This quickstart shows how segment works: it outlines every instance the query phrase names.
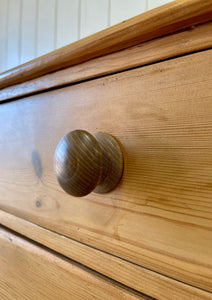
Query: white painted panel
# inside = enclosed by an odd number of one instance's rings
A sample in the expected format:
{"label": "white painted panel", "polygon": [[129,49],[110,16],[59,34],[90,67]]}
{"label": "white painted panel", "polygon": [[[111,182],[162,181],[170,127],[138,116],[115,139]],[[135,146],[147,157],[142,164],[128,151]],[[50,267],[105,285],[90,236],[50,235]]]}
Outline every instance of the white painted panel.
{"label": "white painted panel", "polygon": [[109,6],[109,1],[107,0],[81,0],[81,12],[80,33],[80,38],[84,37],[104,29],[104,28],[108,27],[109,11],[108,12]]}
{"label": "white painted panel", "polygon": [[36,41],[37,11],[37,1],[35,0],[22,0],[22,6],[21,27],[21,45],[20,49],[21,53],[20,58],[20,63],[24,63],[35,58],[36,54],[35,55],[36,45]]}
{"label": "white painted panel", "polygon": [[16,66],[29,60],[75,41],[81,38],[101,30],[109,26],[122,21],[156,7],[172,1],[170,0],[0,0],[0,72]]}
{"label": "white painted panel", "polygon": [[56,0],[38,0],[38,18],[37,39],[37,56],[40,56],[54,50],[55,49],[56,33],[55,27],[56,21]]}
{"label": "white painted panel", "polygon": [[6,55],[7,47],[6,49],[7,43],[7,7],[8,9],[7,2],[8,4],[7,0],[0,0],[0,73],[6,70]]}
{"label": "white painted panel", "polygon": [[165,4],[174,1],[172,0],[148,0],[148,8],[149,10]]}
{"label": "white painted panel", "polygon": [[142,13],[146,11],[147,5],[147,4],[146,0],[111,0],[111,8],[110,21],[110,25],[115,25],[113,24],[119,23],[130,18]]}
{"label": "white painted panel", "polygon": [[8,28],[7,35],[8,33],[7,49],[7,53],[6,68],[9,69],[19,65],[20,61],[20,28],[21,8],[21,0],[7,0],[9,1],[8,14]]}
{"label": "white painted panel", "polygon": [[80,0],[58,0],[57,5],[57,17],[56,48],[58,48],[64,46],[68,44],[77,40],[78,40],[79,36],[79,4]]}

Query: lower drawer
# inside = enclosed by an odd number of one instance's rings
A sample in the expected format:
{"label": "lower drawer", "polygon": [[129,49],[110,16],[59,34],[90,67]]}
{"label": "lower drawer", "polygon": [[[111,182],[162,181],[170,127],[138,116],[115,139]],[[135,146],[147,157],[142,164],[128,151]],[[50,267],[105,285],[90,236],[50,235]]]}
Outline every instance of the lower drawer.
{"label": "lower drawer", "polygon": [[[212,138],[212,49],[198,53],[82,83],[28,97],[20,100],[0,105],[0,209],[81,242],[162,274],[201,288],[212,292]],[[67,195],[58,185],[53,168],[53,158],[55,149],[62,136],[68,132],[77,129],[84,129],[92,133],[101,131],[110,133],[119,139],[124,149],[125,169],[121,183],[114,191],[103,195],[92,193],[85,197],[77,198]]]}
{"label": "lower drawer", "polygon": [[47,251],[46,249],[19,237],[4,229],[0,228],[0,298],[3,299],[62,299],[93,299],[112,299],[150,299],[119,285],[112,281],[93,272],[89,271],[85,268],[63,257],[52,252]]}

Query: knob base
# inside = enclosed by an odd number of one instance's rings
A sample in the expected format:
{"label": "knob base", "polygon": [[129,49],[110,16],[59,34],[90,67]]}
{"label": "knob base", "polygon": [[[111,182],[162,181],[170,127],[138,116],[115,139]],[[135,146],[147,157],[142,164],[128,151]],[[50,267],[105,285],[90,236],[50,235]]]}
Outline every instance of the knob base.
{"label": "knob base", "polygon": [[115,188],[118,184],[121,179],[123,173],[124,163],[123,155],[119,142],[111,135],[106,133],[98,132],[98,133],[94,134],[94,136],[98,142],[102,152],[103,156],[103,165],[102,174],[100,178],[99,182],[94,190],[95,193],[103,194],[109,192]]}

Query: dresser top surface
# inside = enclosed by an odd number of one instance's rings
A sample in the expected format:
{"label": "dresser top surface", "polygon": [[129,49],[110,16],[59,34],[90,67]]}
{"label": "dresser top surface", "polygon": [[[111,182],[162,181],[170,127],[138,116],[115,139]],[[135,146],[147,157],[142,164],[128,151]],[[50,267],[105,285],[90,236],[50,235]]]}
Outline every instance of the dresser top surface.
{"label": "dresser top surface", "polygon": [[67,68],[95,58],[119,51],[142,43],[198,24],[207,22],[212,19],[212,6],[210,0],[200,1],[202,0],[177,0],[155,9],[151,10],[111,27],[87,37],[54,51],[0,74],[0,89],[7,87],[40,77],[40,76],[51,73],[58,70]]}

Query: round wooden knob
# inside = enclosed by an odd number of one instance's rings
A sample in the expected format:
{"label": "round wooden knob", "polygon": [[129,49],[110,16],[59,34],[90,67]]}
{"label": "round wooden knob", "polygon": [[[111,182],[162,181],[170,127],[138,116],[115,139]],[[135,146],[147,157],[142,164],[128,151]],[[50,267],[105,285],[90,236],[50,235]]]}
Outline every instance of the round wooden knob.
{"label": "round wooden knob", "polygon": [[123,156],[119,144],[115,138],[108,134],[100,132],[92,136],[89,132],[82,130],[76,130],[71,132],[70,132],[63,137],[56,148],[54,159],[54,167],[57,179],[64,191],[73,196],[79,197],[84,196],[93,191],[97,193],[106,193],[115,188],[121,178],[123,170]]}

